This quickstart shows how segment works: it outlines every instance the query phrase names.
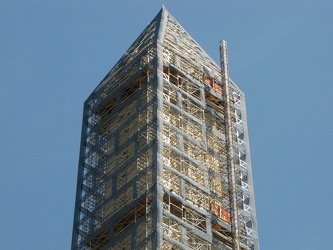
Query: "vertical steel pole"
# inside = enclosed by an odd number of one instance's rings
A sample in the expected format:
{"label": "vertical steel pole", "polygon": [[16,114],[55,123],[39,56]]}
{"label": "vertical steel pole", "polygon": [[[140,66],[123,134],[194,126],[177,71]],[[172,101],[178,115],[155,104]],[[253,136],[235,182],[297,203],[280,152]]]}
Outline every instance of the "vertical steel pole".
{"label": "vertical steel pole", "polygon": [[220,49],[220,58],[221,68],[222,86],[223,90],[222,95],[224,103],[224,112],[226,143],[227,158],[228,180],[229,194],[230,202],[231,222],[231,226],[233,245],[233,250],[240,250],[239,232],[238,223],[237,198],[236,188],[235,167],[234,158],[233,135],[232,119],[230,103],[229,83],[228,66],[227,45],[226,41],[222,40],[219,45]]}

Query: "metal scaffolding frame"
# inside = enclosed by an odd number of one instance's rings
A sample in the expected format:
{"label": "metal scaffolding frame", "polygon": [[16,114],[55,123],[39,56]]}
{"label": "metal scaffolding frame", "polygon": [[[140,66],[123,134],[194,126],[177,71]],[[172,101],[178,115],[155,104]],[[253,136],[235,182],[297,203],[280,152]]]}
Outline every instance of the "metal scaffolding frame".
{"label": "metal scaffolding frame", "polygon": [[192,249],[199,250],[210,249],[259,250],[250,157],[244,94],[229,77],[227,68],[226,43],[221,43],[221,68],[212,60],[170,14],[164,7],[92,93],[84,104],[84,109],[72,245],[72,250],[123,249]]}

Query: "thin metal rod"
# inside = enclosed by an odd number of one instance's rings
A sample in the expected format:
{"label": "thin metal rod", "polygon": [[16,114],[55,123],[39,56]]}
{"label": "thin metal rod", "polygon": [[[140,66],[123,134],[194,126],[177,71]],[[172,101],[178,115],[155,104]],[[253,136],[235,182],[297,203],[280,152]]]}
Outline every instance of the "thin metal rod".
{"label": "thin metal rod", "polygon": [[232,126],[232,119],[230,103],[229,83],[228,64],[227,45],[226,41],[222,40],[219,45],[220,49],[220,55],[221,71],[222,83],[223,89],[222,96],[224,100],[224,115],[226,135],[227,157],[228,180],[230,204],[231,222],[231,226],[233,245],[233,250],[239,250],[240,248],[238,221],[237,201],[236,184],[235,173],[234,154]]}

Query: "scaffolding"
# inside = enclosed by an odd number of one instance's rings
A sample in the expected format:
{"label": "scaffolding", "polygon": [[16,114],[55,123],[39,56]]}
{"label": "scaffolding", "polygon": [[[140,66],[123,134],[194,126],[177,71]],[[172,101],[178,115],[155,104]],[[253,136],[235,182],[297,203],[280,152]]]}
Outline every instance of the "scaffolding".
{"label": "scaffolding", "polygon": [[164,7],[85,102],[73,233],[72,250],[125,249],[187,249],[204,250],[208,249],[259,250],[255,210],[244,95],[227,74],[226,45],[221,50],[222,71],[167,11]]}

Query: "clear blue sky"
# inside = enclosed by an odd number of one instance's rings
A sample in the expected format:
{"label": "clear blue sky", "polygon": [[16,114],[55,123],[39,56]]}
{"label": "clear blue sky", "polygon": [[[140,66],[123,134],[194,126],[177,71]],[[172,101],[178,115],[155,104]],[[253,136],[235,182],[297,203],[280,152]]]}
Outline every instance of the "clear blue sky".
{"label": "clear blue sky", "polygon": [[146,26],[155,16],[164,4],[169,11],[215,61],[219,60],[218,43],[222,38],[228,41],[230,75],[246,95],[260,243],[262,250],[295,250],[333,249],[333,196],[332,192],[333,160],[332,134],[333,122],[332,108],[333,84],[333,2],[328,0],[273,0],[269,1],[255,0],[159,1],[65,0],[0,0],[0,132],[1,219],[0,226],[1,249],[25,250],[70,249],[83,102]]}

